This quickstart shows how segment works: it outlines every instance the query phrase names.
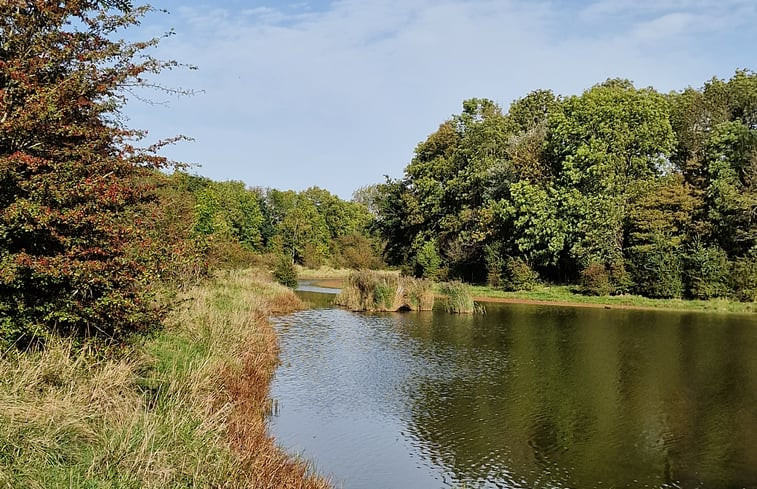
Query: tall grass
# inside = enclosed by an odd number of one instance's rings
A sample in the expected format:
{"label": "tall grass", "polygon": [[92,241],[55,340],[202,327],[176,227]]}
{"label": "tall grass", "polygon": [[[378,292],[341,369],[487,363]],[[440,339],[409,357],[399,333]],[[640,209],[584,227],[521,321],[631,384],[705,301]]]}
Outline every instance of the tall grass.
{"label": "tall grass", "polygon": [[292,292],[253,273],[227,272],[205,285],[187,292],[183,305],[172,314],[164,331],[126,346],[114,346],[107,352],[74,348],[71,340],[59,339],[39,353],[6,352],[0,360],[0,487],[51,488],[61,487],[116,488],[217,487],[304,488],[328,488],[326,481],[310,476],[307,466],[281,453],[267,434],[265,417],[269,382],[278,357],[274,333],[266,319],[269,315],[288,312],[302,306]]}
{"label": "tall grass", "polygon": [[431,281],[399,276],[393,273],[389,273],[364,270],[351,272],[346,284],[335,299],[335,304],[357,311],[387,311],[410,310],[432,310],[434,302],[434,298]]}
{"label": "tall grass", "polygon": [[470,286],[459,281],[447,282],[439,284],[439,289],[440,293],[446,296],[445,308],[448,313],[469,314],[476,312],[475,304],[473,300]]}

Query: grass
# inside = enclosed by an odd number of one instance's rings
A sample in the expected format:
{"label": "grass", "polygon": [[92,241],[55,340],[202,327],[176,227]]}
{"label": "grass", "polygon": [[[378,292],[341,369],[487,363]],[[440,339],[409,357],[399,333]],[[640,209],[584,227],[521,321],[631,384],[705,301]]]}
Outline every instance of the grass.
{"label": "grass", "polygon": [[731,313],[757,313],[757,302],[738,302],[725,299],[697,300],[669,299],[655,299],[634,295],[604,296],[589,296],[573,292],[570,286],[541,285],[529,291],[523,291],[509,292],[487,286],[472,286],[472,293],[476,300],[497,299],[503,299],[517,301],[539,301],[566,304],[645,308],[692,311]]}
{"label": "grass", "polygon": [[299,279],[347,279],[354,270],[350,269],[337,269],[327,266],[323,266],[317,269],[307,268],[297,265],[296,266],[297,274]]}
{"label": "grass", "polygon": [[113,346],[109,352],[75,349],[70,340],[58,339],[40,353],[5,352],[0,359],[0,488],[163,488],[186,487],[327,488],[328,482],[310,475],[307,465],[282,453],[267,434],[265,414],[268,407],[268,385],[278,358],[274,333],[266,319],[270,314],[286,313],[302,306],[292,292],[252,272],[226,272],[203,286],[187,292],[182,306],[176,309],[160,333],[125,346]]}
{"label": "grass", "polygon": [[346,283],[335,299],[335,304],[348,308],[354,311],[385,311],[412,310],[431,310],[434,304],[433,283],[427,280],[399,276],[395,273],[390,273],[367,270],[351,271]]}
{"label": "grass", "polygon": [[446,297],[445,306],[446,311],[450,313],[467,314],[474,313],[476,310],[472,295],[470,286],[459,281],[448,282],[440,283],[438,288],[440,293]]}

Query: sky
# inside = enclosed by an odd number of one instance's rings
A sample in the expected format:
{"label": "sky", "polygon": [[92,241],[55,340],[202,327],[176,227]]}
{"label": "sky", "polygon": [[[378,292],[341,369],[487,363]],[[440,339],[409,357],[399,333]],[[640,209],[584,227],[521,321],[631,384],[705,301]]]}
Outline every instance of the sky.
{"label": "sky", "polygon": [[347,199],[359,187],[402,176],[416,146],[453,114],[460,113],[463,100],[476,97],[493,99],[506,110],[510,103],[536,89],[550,89],[561,95],[575,95],[606,79],[618,77],[631,79],[637,87],[652,86],[662,92],[700,86],[714,76],[727,79],[739,68],[757,69],[757,2],[753,0],[530,0],[346,0],[332,1],[152,0],[153,5],[170,13],[153,12],[130,35],[142,39],[175,30],[152,54],[196,66],[196,70],[178,69],[162,73],[158,79],[164,85],[196,91],[192,97],[179,97],[158,93],[148,95],[157,105],[132,100],[124,110],[130,127],[149,130],[148,142],[181,134],[195,139],[166,148],[163,155],[196,165],[189,171],[218,180],[241,180],[250,186],[300,190],[316,185]]}

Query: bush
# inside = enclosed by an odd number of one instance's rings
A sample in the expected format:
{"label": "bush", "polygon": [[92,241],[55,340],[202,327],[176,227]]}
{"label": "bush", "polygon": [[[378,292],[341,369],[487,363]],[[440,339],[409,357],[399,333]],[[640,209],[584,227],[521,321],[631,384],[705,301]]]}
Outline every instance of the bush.
{"label": "bush", "polygon": [[505,287],[509,290],[517,291],[520,290],[532,290],[538,283],[539,276],[530,266],[527,262],[519,258],[509,258],[506,262],[505,268],[506,270],[506,276]]}
{"label": "bush", "polygon": [[376,249],[376,245],[367,237],[359,234],[351,234],[340,237],[336,240],[336,254],[335,261],[336,265],[343,268],[358,269],[379,269],[385,266],[380,256],[380,252]]}
{"label": "bush", "polygon": [[291,258],[280,254],[273,271],[273,276],[275,280],[281,284],[291,288],[297,287],[297,273]]}
{"label": "bush", "polygon": [[304,246],[302,257],[302,265],[307,268],[314,269],[319,269],[324,263],[325,257],[321,246],[315,243],[308,242]]}
{"label": "bush", "polygon": [[680,257],[675,251],[657,247],[639,247],[631,251],[632,274],[635,284],[635,291],[641,295],[653,298],[681,298],[684,291],[682,264]]}
{"label": "bush", "polygon": [[0,323],[3,329],[0,343],[30,344],[42,342],[54,333],[121,340],[132,333],[149,331],[160,324],[166,308],[156,306],[157,271],[149,266],[149,253],[161,248],[149,244],[149,219],[139,211],[156,196],[148,177],[150,170],[168,167],[168,161],[154,153],[163,143],[145,149],[134,146],[142,133],[124,127],[119,114],[127,100],[123,88],[146,86],[145,80],[176,63],[156,60],[147,53],[156,43],[119,41],[123,29],[137,25],[150,8],[132,6],[130,2],[0,2],[2,53],[0,72],[4,114],[0,134]]}
{"label": "bush", "polygon": [[688,291],[691,297],[697,299],[707,299],[727,296],[729,292],[730,264],[726,252],[717,246],[706,247],[697,242],[691,248],[685,259],[685,274]]}
{"label": "bush", "polygon": [[497,244],[485,246],[485,259],[487,275],[487,284],[494,288],[500,288],[503,284],[503,270],[505,267],[505,261],[502,257],[500,247],[501,249],[501,245]]}
{"label": "bush", "polygon": [[610,275],[606,267],[602,264],[595,262],[586,267],[580,274],[581,292],[587,295],[593,295],[602,296],[610,294],[615,290],[611,282]]}
{"label": "bush", "polygon": [[735,298],[740,301],[745,302],[757,301],[757,260],[752,257],[745,257],[743,258],[737,258],[733,263],[731,271],[731,286]]}
{"label": "bush", "polygon": [[634,283],[631,275],[626,268],[624,261],[620,260],[612,262],[609,266],[609,276],[612,287],[613,287],[612,294],[625,294],[630,293],[633,289]]}

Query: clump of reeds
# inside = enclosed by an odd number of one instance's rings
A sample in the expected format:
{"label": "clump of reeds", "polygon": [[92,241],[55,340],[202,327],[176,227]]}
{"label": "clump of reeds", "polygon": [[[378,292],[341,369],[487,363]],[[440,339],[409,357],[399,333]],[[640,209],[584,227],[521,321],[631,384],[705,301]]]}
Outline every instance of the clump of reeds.
{"label": "clump of reeds", "polygon": [[413,277],[401,277],[400,282],[405,292],[404,297],[405,302],[411,310],[427,311],[433,309],[435,297],[434,298],[433,282],[429,280],[412,278]]}
{"label": "clump of reeds", "polygon": [[440,284],[440,293],[446,296],[445,308],[448,313],[469,314],[477,312],[472,296],[470,286],[459,281],[453,281],[451,282],[445,282]]}
{"label": "clump of reeds", "polygon": [[274,331],[266,319],[271,313],[292,311],[302,305],[292,292],[253,273],[229,272],[187,293],[182,307],[173,312],[165,329],[149,338],[135,340],[131,345],[113,346],[111,351],[81,349],[68,339],[51,340],[41,352],[0,352],[0,487],[113,487],[136,488],[192,487],[328,488],[324,480],[309,476],[309,468],[280,451],[267,433],[265,414],[269,382],[278,358]]}
{"label": "clump of reeds", "polygon": [[345,286],[335,299],[335,304],[357,311],[387,311],[410,310],[432,310],[434,299],[431,282],[426,280],[403,277],[399,277],[395,274],[366,270],[359,270],[351,273]]}

